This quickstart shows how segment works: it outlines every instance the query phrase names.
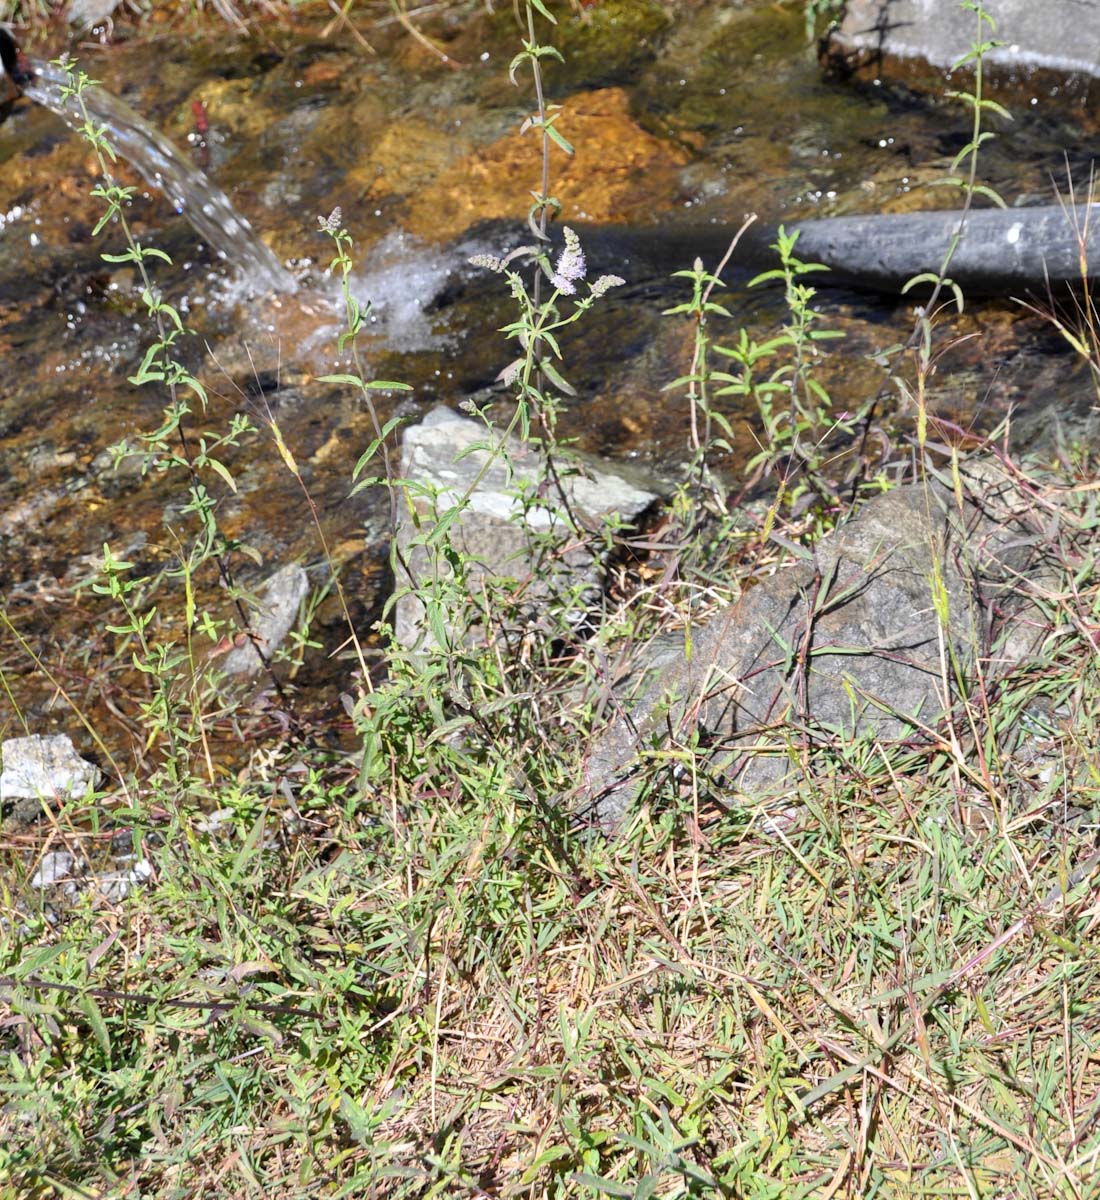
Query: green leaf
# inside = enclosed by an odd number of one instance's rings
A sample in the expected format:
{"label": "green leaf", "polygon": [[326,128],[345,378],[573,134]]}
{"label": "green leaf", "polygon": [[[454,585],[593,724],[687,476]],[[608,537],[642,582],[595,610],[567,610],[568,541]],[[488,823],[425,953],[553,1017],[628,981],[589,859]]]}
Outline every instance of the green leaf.
{"label": "green leaf", "polygon": [[574,148],[558,131],[553,124],[547,123],[542,125],[548,137],[561,149],[569,156],[575,155]]}
{"label": "green leaf", "polygon": [[765,282],[778,281],[785,281],[785,272],[781,269],[776,268],[759,274],[749,281],[748,287],[753,287]]}
{"label": "green leaf", "polygon": [[[438,546],[446,542],[448,532],[465,510],[463,505],[455,505],[440,515],[434,526],[422,540],[422,544],[429,546]],[[415,539],[416,542],[422,539]]]}
{"label": "green leaf", "polygon": [[223,463],[218,460],[211,458],[207,464],[227,485],[235,495],[238,489],[234,479],[230,471]]}
{"label": "green leaf", "polygon": [[393,416],[382,426],[379,436],[372,440],[357,462],[352,473],[352,478],[357,480],[366,466],[374,457],[386,439],[394,430],[398,428],[404,419],[399,416]]}
{"label": "green leaf", "polygon": [[552,24],[557,25],[557,20],[545,6],[542,0],[530,0],[531,6],[543,16]]}
{"label": "green leaf", "polygon": [[637,1183],[633,1194],[634,1200],[650,1200],[656,1195],[660,1180],[660,1175],[651,1172],[640,1179]]}
{"label": "green leaf", "polygon": [[[908,280],[903,286],[901,290],[901,294],[905,294],[914,288],[921,284],[927,283],[935,285],[941,282],[940,276],[935,272],[924,272]],[[945,278],[942,282],[945,284],[948,282]]]}
{"label": "green leaf", "polygon": [[[115,215],[117,208],[112,206],[99,220],[94,227],[92,233],[93,237],[97,236]],[[107,259],[107,261],[136,261],[127,251],[128,258],[120,256],[114,259]],[[102,256],[106,259],[106,255]]]}
{"label": "green leaf", "polygon": [[111,1040],[105,1019],[94,997],[88,994],[83,994],[78,1001],[78,1007],[87,1019],[97,1042],[106,1056],[110,1057],[111,1049]]}
{"label": "green leaf", "polygon": [[1006,210],[1008,206],[1002,197],[993,189],[985,185],[978,184],[973,187],[973,194],[978,195],[983,195],[992,201],[994,205],[1003,210]]}
{"label": "green leaf", "polygon": [[952,161],[949,168],[952,171],[957,171],[961,163],[970,156],[976,154],[980,147],[987,141],[994,139],[996,135],[989,131],[981,131],[976,138],[961,148]]}
{"label": "green leaf", "polygon": [[540,364],[540,368],[553,385],[567,396],[577,396],[577,391],[561,375],[549,359],[544,359]]}
{"label": "green leaf", "polygon": [[550,1146],[529,1163],[518,1182],[523,1186],[532,1183],[538,1175],[541,1169],[554,1163],[573,1158],[575,1152],[571,1146],[559,1143]]}
{"label": "green leaf", "polygon": [[522,64],[530,59],[531,55],[526,52],[521,52],[515,56],[509,65],[508,72],[509,79],[514,86],[518,86],[517,73],[519,68]]}
{"label": "green leaf", "polygon": [[318,377],[318,382],[349,385],[361,388],[365,386],[364,381],[361,380],[359,376],[348,374],[334,374]]}
{"label": "green leaf", "polygon": [[277,1046],[281,1046],[284,1040],[284,1036],[274,1023],[246,1011],[240,1014],[237,1019],[241,1027],[251,1035],[263,1038]]}
{"label": "green leaf", "polygon": [[373,1129],[373,1123],[366,1109],[355,1100],[346,1092],[340,1092],[339,1111],[341,1116],[346,1123],[353,1139],[362,1145],[368,1144],[371,1140]]}
{"label": "green leaf", "polygon": [[129,382],[136,386],[149,382],[162,382],[165,377],[163,369],[153,369],[153,361],[163,348],[159,343],[149,347],[138,370],[134,376],[129,377]]}
{"label": "green leaf", "polygon": [[987,99],[983,99],[981,103],[981,108],[989,110],[1000,116],[1007,121],[1014,120],[1011,113],[1001,105],[995,101]]}
{"label": "green leaf", "polygon": [[672,1108],[684,1108],[687,1103],[687,1097],[677,1091],[665,1081],[654,1076],[648,1076],[643,1080],[643,1084],[646,1089],[664,1098]]}
{"label": "green leaf", "polygon": [[807,389],[820,401],[824,408],[828,409],[831,405],[831,400],[824,386],[816,379],[810,377],[805,380]]}
{"label": "green leaf", "polygon": [[23,979],[38,973],[41,969],[55,960],[71,948],[65,943],[59,943],[52,945],[40,946],[31,951],[21,959],[15,970],[16,979]]}
{"label": "green leaf", "polygon": [[429,627],[433,638],[437,646],[444,648],[448,646],[450,641],[442,607],[437,601],[430,601],[426,606],[426,611]]}

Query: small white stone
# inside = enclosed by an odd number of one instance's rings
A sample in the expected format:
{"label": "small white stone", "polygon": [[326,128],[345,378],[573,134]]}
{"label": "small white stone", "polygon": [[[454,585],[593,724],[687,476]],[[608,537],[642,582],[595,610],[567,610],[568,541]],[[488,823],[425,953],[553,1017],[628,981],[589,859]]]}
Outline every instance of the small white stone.
{"label": "small white stone", "polygon": [[7,739],[0,746],[3,770],[0,774],[0,803],[18,800],[53,799],[65,800],[79,798],[99,781],[99,769],[76,754],[71,738],[64,734]]}
{"label": "small white stone", "polygon": [[67,877],[71,871],[74,861],[74,856],[66,850],[57,850],[45,855],[42,860],[37,871],[30,881],[30,888],[40,890],[50,886]]}

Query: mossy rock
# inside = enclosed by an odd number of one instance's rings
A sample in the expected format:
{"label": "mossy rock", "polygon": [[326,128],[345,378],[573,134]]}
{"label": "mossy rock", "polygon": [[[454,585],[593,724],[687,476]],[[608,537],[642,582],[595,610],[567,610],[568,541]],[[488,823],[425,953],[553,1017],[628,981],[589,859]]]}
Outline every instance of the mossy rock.
{"label": "mossy rock", "polygon": [[[548,5],[557,20],[556,26],[549,26],[543,18],[537,18],[536,33],[543,44],[555,46],[565,61],[542,59],[547,87],[550,95],[561,96],[580,90],[630,82],[646,64],[653,60],[664,36],[672,26],[674,20],[666,7],[654,0],[603,0],[579,13],[562,3]],[[499,19],[504,20],[514,29],[515,23],[511,10],[505,15],[502,9]]]}

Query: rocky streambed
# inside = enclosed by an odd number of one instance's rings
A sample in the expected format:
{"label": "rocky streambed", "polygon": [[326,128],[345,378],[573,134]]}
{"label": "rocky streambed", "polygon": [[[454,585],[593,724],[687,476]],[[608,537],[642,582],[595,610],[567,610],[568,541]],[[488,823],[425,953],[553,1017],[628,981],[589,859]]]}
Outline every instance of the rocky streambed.
{"label": "rocky streambed", "polygon": [[[257,430],[225,455],[237,488],[217,487],[222,528],[250,548],[241,579],[252,593],[288,564],[300,564],[316,597],[310,631],[319,648],[289,668],[296,688],[341,730],[336,700],[353,666],[336,654],[347,633],[302,489],[284,468],[271,427],[272,417],[301,470],[360,629],[368,632],[385,597],[389,502],[378,489],[351,493],[350,471],[374,430],[359,393],[318,379],[345,368],[335,293],[323,270],[332,252],[313,230],[338,205],[358,247],[353,289],[375,305],[366,350],[374,376],[411,383],[411,394],[379,397],[380,415],[418,419],[440,402],[490,404],[505,423],[509,396],[494,379],[509,354],[496,332],[511,316],[498,280],[468,268],[470,253],[507,250],[522,242],[527,190],[538,181],[538,146],[518,131],[532,98],[506,80],[518,36],[507,13],[443,15],[429,29],[452,61],[448,63],[379,17],[360,29],[374,52],[309,20],[242,38],[118,24],[115,46],[81,49],[85,66],[184,144],[302,279],[304,298],[249,298],[160,197],[138,195],[131,215],[139,236],[164,247],[175,260],[157,279],[196,333],[181,350],[211,396],[194,428],[215,433],[243,411]],[[661,389],[689,364],[694,326],[660,316],[682,294],[669,272],[688,265],[693,244],[717,262],[716,243],[751,208],[771,220],[936,206],[950,199],[934,186],[969,133],[966,110],[874,79],[861,86],[825,77],[805,39],[801,15],[761,3],[664,6],[607,2],[561,21],[563,64],[550,70],[548,86],[576,155],[553,159],[553,189],[600,269],[615,269],[628,283],[564,344],[568,375],[579,396],[566,407],[560,432],[588,451],[645,466],[658,484],[676,477],[685,462],[690,416],[682,399]],[[169,568],[189,527],[178,477],[127,461],[117,470],[105,448],[158,425],[164,395],[128,384],[149,337],[131,271],[99,259],[118,239],[93,236],[95,174],[84,147],[48,113],[20,103],[0,128],[0,343],[6,370],[0,401],[0,491],[5,607],[3,734],[71,732],[82,752],[106,764],[73,715],[84,712],[105,743],[125,759],[143,744],[139,685],[104,625],[105,605],[86,588],[106,541],[143,576]],[[928,400],[948,428],[987,431],[1014,409],[1018,426],[1046,427],[1050,405],[1067,418],[1090,408],[1089,372],[1050,323],[1002,297],[950,317]],[[985,178],[1013,203],[1049,198],[1052,170],[1083,180],[1096,134],[1080,109],[1018,80],[1013,124],[999,122],[982,164]],[[885,382],[875,354],[909,335],[912,305],[836,290],[818,300],[829,324],[847,335],[818,371],[838,407],[853,406]],[[730,338],[741,324],[766,339],[786,318],[776,289],[745,290],[743,274],[715,295],[731,310]],[[733,439],[720,467],[736,478],[755,446],[755,414],[730,404]],[[202,602],[227,609],[213,571],[196,581]],[[179,629],[183,616],[168,603],[158,613],[163,633]],[[238,733],[214,728],[231,746]]]}

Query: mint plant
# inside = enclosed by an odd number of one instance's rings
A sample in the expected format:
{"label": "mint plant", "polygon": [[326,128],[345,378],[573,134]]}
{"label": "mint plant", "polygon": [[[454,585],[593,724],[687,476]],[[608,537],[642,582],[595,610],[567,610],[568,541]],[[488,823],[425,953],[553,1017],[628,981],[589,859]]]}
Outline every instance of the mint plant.
{"label": "mint plant", "polygon": [[[192,672],[199,672],[201,655],[192,641],[192,629],[199,629],[212,647],[220,642],[227,627],[207,612],[196,611],[193,580],[206,563],[212,563],[233,604],[239,629],[249,635],[249,615],[236,580],[233,557],[239,553],[258,560],[258,555],[239,539],[226,535],[218,521],[214,481],[235,493],[236,483],[224,455],[256,431],[247,415],[234,413],[225,432],[194,434],[190,424],[195,413],[208,410],[207,390],[181,360],[177,347],[188,332],[177,308],[167,301],[151,275],[152,264],[172,262],[162,250],[143,244],[135,237],[126,211],[137,189],[118,184],[110,168],[117,159],[106,130],[91,118],[84,95],[96,82],[65,57],[57,62],[69,75],[61,94],[74,102],[81,119],[77,130],[91,148],[102,179],[91,192],[106,205],[93,231],[96,236],[113,223],[123,232],[124,250],[101,255],[109,263],[134,267],[140,281],[140,296],[155,334],[130,382],[136,386],[162,387],[168,398],[159,427],[136,436],[137,449],[127,440],[110,447],[116,464],[135,454],[143,471],[183,472],[187,498],[180,511],[195,522],[191,541],[176,537],[177,566],[165,572],[169,578],[183,579],[186,600],[185,649],[152,643],[154,606],[149,598],[158,580],[121,581],[122,566],[109,547],[104,550],[104,582],[95,586],[101,593],[128,604],[126,624],[112,629],[121,636],[137,637],[141,653],[134,656],[135,666],[156,682],[158,700],[149,714],[159,718],[154,728],[166,734],[173,762],[186,741],[182,729],[169,730],[171,705],[163,689],[173,687],[173,673],[165,668],[187,662]],[[263,648],[253,639],[253,648],[291,720],[295,720],[291,703]],[[201,724],[201,714],[193,708],[192,718]]]}

